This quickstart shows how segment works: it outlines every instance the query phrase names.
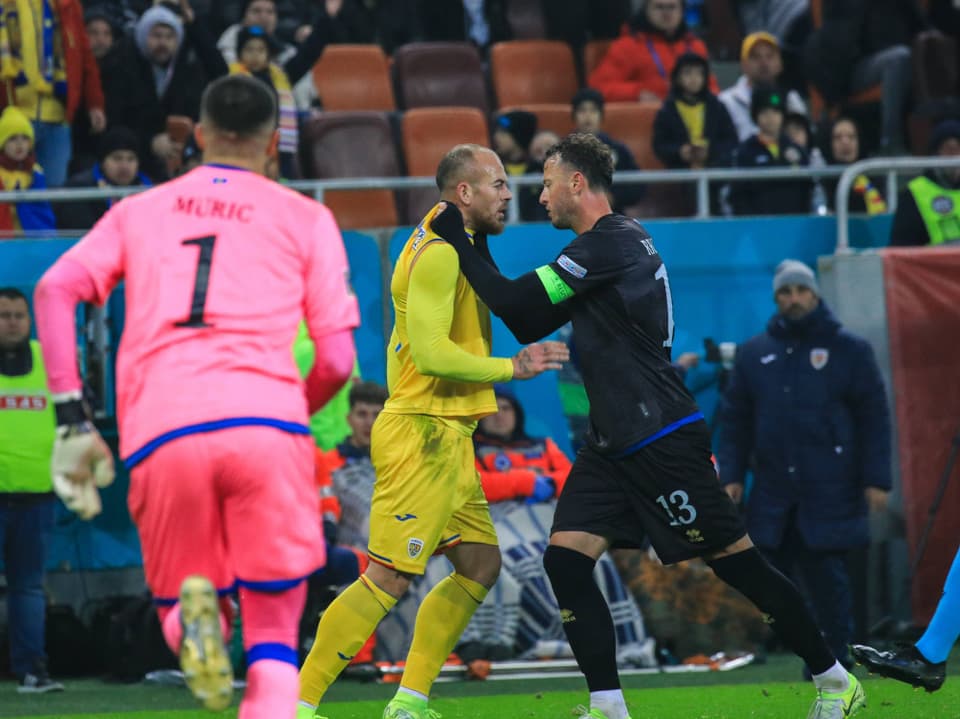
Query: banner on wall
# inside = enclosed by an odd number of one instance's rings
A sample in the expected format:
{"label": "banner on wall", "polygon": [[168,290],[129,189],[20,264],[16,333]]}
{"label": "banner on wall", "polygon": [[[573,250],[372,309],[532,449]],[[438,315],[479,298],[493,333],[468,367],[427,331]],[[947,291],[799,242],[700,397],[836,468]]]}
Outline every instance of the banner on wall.
{"label": "banner on wall", "polygon": [[[891,365],[895,399],[904,511],[908,542],[912,553],[916,552],[945,469],[952,442],[960,429],[960,382],[956,379],[960,365],[960,248],[942,248],[923,248],[883,250],[884,279],[889,329]],[[912,583],[912,605],[914,622],[927,625],[941,595],[943,584],[960,540],[957,518],[960,507],[960,466],[955,466],[932,527],[926,549]]]}

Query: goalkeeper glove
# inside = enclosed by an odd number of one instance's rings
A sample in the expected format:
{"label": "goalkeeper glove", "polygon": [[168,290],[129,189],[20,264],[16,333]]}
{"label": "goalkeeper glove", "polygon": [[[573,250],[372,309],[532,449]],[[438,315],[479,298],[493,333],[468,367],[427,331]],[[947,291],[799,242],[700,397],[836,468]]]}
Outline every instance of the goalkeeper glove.
{"label": "goalkeeper glove", "polygon": [[87,416],[78,393],[72,393],[59,401],[54,397],[57,425],[51,463],[53,489],[69,510],[76,512],[81,519],[90,520],[103,510],[98,489],[109,486],[115,478],[112,453]]}

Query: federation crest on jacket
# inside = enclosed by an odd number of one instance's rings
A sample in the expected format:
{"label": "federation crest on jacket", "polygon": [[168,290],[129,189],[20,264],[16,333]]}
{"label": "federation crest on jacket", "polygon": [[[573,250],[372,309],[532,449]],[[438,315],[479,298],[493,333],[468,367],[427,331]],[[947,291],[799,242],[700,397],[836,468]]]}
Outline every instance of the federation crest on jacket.
{"label": "federation crest on jacket", "polygon": [[822,370],[827,364],[829,360],[829,350],[825,348],[813,348],[810,352],[810,360],[812,367],[816,370]]}

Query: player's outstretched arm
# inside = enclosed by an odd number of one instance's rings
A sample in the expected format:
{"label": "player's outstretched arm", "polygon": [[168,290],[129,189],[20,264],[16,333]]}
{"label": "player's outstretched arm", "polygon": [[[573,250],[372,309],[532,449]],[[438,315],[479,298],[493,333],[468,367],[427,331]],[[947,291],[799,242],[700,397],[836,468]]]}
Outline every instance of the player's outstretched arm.
{"label": "player's outstretched arm", "polygon": [[90,420],[81,398],[81,385],[77,366],[74,315],[77,303],[97,299],[98,293],[94,279],[84,266],[68,258],[62,258],[46,273],[38,284],[34,299],[37,327],[56,415],[57,427],[51,462],[53,488],[67,507],[85,520],[91,519],[102,511],[98,488],[108,486],[115,479],[112,454]]}
{"label": "player's outstretched arm", "polygon": [[553,304],[538,276],[534,271],[512,280],[503,276],[492,262],[487,260],[471,242],[465,231],[461,212],[453,203],[441,203],[446,206],[431,220],[431,229],[455,248],[459,257],[461,270],[476,292],[495,315],[501,318],[520,343],[529,343],[545,337],[569,321],[569,313],[562,304]]}

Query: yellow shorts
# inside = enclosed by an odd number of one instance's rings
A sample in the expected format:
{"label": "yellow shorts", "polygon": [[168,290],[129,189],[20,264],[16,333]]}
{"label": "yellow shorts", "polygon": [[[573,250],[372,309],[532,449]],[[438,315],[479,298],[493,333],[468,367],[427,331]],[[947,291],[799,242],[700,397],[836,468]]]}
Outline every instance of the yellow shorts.
{"label": "yellow shorts", "polygon": [[472,439],[435,418],[423,415],[406,415],[381,412],[373,426],[371,438],[371,458],[376,474],[371,510],[368,554],[372,561],[406,573],[423,574],[429,557],[462,542],[497,545],[498,541],[476,468]]}

